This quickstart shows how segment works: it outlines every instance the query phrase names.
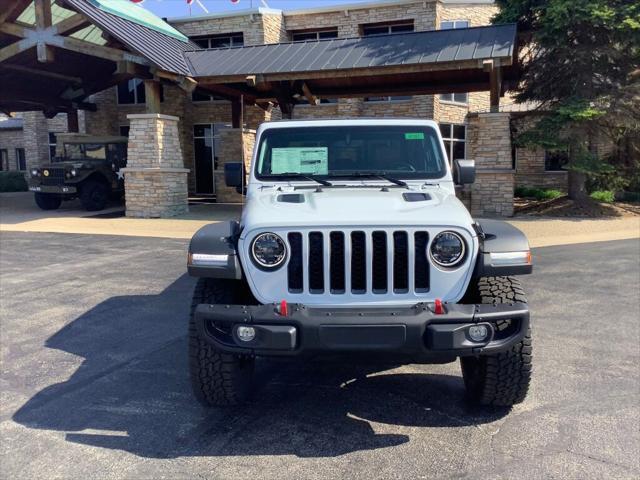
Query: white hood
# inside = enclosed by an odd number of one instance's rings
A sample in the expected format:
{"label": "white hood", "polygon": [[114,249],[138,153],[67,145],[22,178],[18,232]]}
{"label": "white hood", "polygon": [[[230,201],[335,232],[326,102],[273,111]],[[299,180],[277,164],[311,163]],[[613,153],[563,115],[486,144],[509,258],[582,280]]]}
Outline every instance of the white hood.
{"label": "white hood", "polygon": [[[464,228],[473,234],[471,216],[462,203],[447,189],[436,186],[401,188],[393,186],[384,191],[381,184],[364,188],[356,186],[322,187],[317,192],[314,187],[296,189],[289,187],[256,189],[250,192],[243,215],[242,224],[252,230],[275,226],[279,227],[312,226],[422,226],[452,226]],[[407,201],[402,195],[409,192],[427,194],[429,199],[420,201]],[[292,194],[302,196],[295,200],[301,203],[283,202],[279,196]]]}

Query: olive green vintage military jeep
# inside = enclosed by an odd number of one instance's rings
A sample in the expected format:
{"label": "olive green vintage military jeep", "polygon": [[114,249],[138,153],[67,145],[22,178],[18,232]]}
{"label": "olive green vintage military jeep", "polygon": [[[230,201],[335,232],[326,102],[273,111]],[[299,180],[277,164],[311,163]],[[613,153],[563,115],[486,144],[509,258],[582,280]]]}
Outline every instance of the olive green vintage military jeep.
{"label": "olive green vintage military jeep", "polygon": [[54,157],[51,163],[30,170],[29,190],[35,192],[35,202],[42,210],[53,210],[59,208],[62,201],[79,198],[87,211],[98,211],[104,209],[110,198],[121,198],[124,191],[124,181],[120,170],[126,166],[127,158],[127,137],[83,136],[64,140],[63,147],[63,155]]}

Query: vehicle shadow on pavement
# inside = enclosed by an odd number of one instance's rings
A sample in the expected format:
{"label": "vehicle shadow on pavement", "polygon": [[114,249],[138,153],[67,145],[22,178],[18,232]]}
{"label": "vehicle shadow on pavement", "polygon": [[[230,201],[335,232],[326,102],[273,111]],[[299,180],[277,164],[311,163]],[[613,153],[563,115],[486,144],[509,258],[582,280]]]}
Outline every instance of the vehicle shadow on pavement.
{"label": "vehicle shadow on pavement", "polygon": [[[352,452],[396,446],[410,441],[407,427],[461,427],[492,422],[506,415],[507,410],[477,410],[465,403],[462,379],[458,375],[404,373],[388,365],[366,365],[351,363],[260,361],[257,372],[258,387],[250,404],[239,407],[204,409],[192,397],[189,384],[186,348],[187,312],[193,281],[184,274],[158,295],[121,296],[108,299],[74,320],[47,340],[45,346],[84,358],[83,363],[68,380],[47,387],[35,395],[13,415],[13,420],[25,427],[65,432],[69,442],[129,452],[142,457],[167,458],[198,456],[294,455],[301,457],[330,457]],[[430,367],[417,367],[428,372]]]}

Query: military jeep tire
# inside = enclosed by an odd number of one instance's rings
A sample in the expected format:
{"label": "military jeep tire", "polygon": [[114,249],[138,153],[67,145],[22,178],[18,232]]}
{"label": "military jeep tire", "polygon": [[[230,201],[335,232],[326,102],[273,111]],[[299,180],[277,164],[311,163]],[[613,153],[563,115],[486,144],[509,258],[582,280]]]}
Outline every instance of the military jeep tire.
{"label": "military jeep tire", "polygon": [[[532,365],[532,336],[529,328],[522,341],[512,346],[509,350],[492,355],[487,355],[476,357],[461,357],[461,363],[462,373],[468,396],[473,402],[483,405],[510,406],[522,402],[525,398],[530,384]],[[519,281],[513,277],[486,277],[479,279],[472,294],[479,303],[490,304],[517,302],[527,302],[523,289]]]}
{"label": "military jeep tire", "polygon": [[246,400],[250,392],[252,384],[255,360],[254,356],[223,353],[200,337],[194,319],[195,306],[202,303],[217,304],[248,303],[244,301],[248,295],[243,290],[244,285],[237,281],[229,281],[204,278],[199,278],[194,291],[189,326],[189,363],[191,383],[195,397],[205,406],[223,406],[239,404]]}
{"label": "military jeep tire", "polygon": [[35,195],[35,202],[40,209],[45,210],[54,210],[59,208],[61,204],[62,200],[59,195],[55,194],[36,192]]}
{"label": "military jeep tire", "polygon": [[84,208],[88,211],[99,211],[105,208],[109,197],[110,191],[109,187],[106,183],[93,179],[89,179],[82,184],[80,188],[80,198]]}

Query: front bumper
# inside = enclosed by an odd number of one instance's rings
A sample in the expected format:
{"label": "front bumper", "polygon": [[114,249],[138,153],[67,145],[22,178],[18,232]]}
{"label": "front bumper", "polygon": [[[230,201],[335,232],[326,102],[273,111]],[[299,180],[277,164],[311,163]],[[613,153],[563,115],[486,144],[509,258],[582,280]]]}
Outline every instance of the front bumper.
{"label": "front bumper", "polygon": [[63,194],[73,194],[77,193],[77,186],[59,185],[29,185],[29,191],[36,192],[46,193]]}
{"label": "front bumper", "polygon": [[[405,355],[417,359],[432,357],[451,357],[494,353],[508,349],[523,338],[529,326],[529,311],[525,303],[486,305],[445,304],[444,313],[436,314],[434,304],[420,303],[413,306],[355,309],[350,308],[332,309],[309,307],[298,304],[288,304],[288,316],[280,315],[276,304],[254,306],[201,304],[196,307],[195,320],[200,335],[219,349],[226,352],[274,356],[287,356],[341,352],[382,352]],[[489,332],[486,339],[479,341],[471,340],[469,326],[484,325]],[[236,329],[242,325],[255,327],[255,338],[247,342],[238,337]]]}

